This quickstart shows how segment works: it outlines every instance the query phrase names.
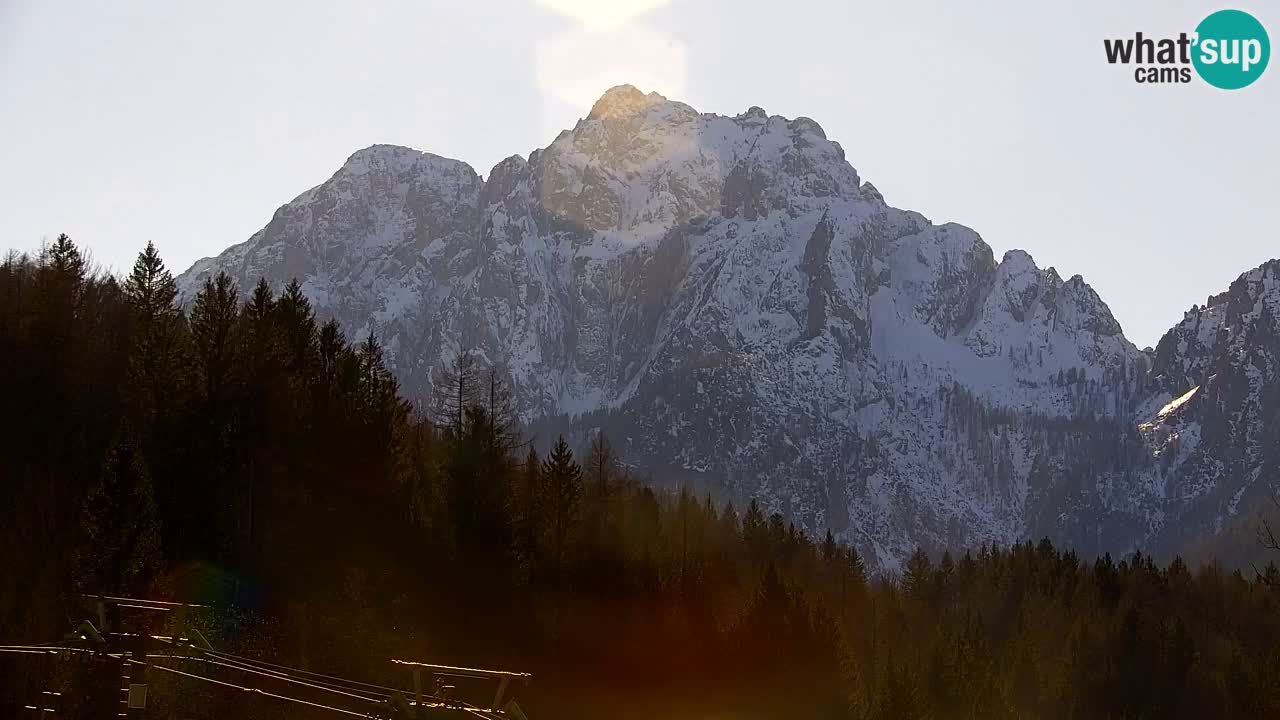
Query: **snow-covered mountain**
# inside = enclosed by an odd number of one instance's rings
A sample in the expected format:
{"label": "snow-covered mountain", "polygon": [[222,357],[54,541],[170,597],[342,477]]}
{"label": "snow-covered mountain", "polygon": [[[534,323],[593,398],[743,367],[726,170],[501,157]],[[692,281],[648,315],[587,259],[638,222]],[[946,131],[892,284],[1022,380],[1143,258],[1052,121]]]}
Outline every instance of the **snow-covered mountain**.
{"label": "snow-covered mountain", "polygon": [[1157,464],[1156,475],[1167,509],[1163,532],[1167,546],[1184,546],[1220,531],[1231,518],[1267,507],[1263,501],[1270,491],[1280,491],[1280,260],[1272,260],[1240,276],[1226,292],[1209,298],[1204,307],[1194,307],[1160,341],[1154,352],[1152,395],[1145,409],[1151,413],[1138,427]]}
{"label": "snow-covered mountain", "polygon": [[1239,513],[1277,463],[1277,359],[1280,355],[1280,264],[1273,262],[1245,275],[1204,309],[1196,308],[1148,355],[1128,342],[1107,306],[1079,275],[1066,280],[1018,250],[997,259],[975,231],[890,206],[814,120],[771,116],[756,106],[734,118],[700,113],[684,104],[622,85],[607,92],[584,119],[539,151],[502,160],[484,180],[467,164],[406,148],[380,145],[354,153],[333,177],[285,205],[249,240],[196,264],[178,279],[188,299],[207,276],[225,270],[246,289],[264,276],[278,285],[297,277],[321,316],[336,316],[352,335],[376,330],[408,395],[430,399],[432,370],[466,347],[510,372],[523,418],[534,425],[559,422],[581,432],[604,427],[633,465],[743,501],[751,495],[815,532],[830,527],[891,568],[913,547],[1013,541],[1046,534],[1090,551],[1141,547],[1167,551]]}

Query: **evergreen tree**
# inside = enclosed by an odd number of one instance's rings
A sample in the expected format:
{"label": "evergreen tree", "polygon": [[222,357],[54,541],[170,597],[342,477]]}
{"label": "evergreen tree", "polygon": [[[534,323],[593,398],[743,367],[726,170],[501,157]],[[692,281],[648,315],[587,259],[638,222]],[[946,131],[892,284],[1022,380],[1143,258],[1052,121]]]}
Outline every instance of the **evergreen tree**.
{"label": "evergreen tree", "polygon": [[742,519],[742,535],[747,549],[748,555],[753,565],[761,563],[768,555],[770,544],[768,529],[762,512],[756,499],[752,498]]}
{"label": "evergreen tree", "polygon": [[330,398],[336,388],[336,381],[339,370],[339,362],[346,347],[345,337],[336,320],[331,319],[323,324],[320,330],[318,338],[318,356],[322,394]]}
{"label": "evergreen tree", "polygon": [[81,515],[82,536],[74,560],[76,582],[79,590],[89,592],[139,592],[154,582],[161,563],[159,521],[145,460],[128,432],[123,432],[106,456],[98,479],[85,498]]}
{"label": "evergreen tree", "polygon": [[874,698],[864,676],[862,665],[854,652],[846,652],[841,656],[840,663],[841,682],[845,693],[845,711],[849,720],[872,720],[874,716],[872,712],[876,705]]}
{"label": "evergreen tree", "polygon": [[86,272],[86,263],[81,252],[69,236],[64,233],[58,236],[54,243],[47,248],[47,266],[54,275],[70,280],[73,285],[79,285],[84,279]]}
{"label": "evergreen tree", "polygon": [[917,547],[912,553],[905,564],[902,579],[903,592],[907,597],[920,602],[926,601],[930,594],[929,587],[932,576],[932,563],[927,553],[921,548]]}
{"label": "evergreen tree", "polygon": [[883,687],[880,693],[880,701],[878,717],[899,720],[928,720],[930,716],[927,700],[914,671],[909,665],[899,664],[891,658],[888,662]]}
{"label": "evergreen tree", "polygon": [[838,546],[832,531],[828,528],[822,544],[821,550],[822,558],[826,563],[831,564],[837,556]]}
{"label": "evergreen tree", "polygon": [[[283,463],[282,441],[276,431],[288,422],[289,411],[283,397],[283,354],[277,329],[274,293],[265,278],[260,278],[240,314],[242,328],[238,334],[241,342],[243,393],[239,409],[239,421],[244,441],[240,448],[240,475],[232,490],[235,497],[235,535],[238,556],[253,557],[255,565],[267,565],[276,561],[278,535],[268,540],[264,522],[258,520],[278,514],[275,499]],[[338,432],[323,423],[317,430],[317,445],[321,450],[334,447],[338,441]]]}
{"label": "evergreen tree", "polygon": [[[484,406],[472,406],[466,410],[462,435],[453,439],[446,473],[449,493],[449,518],[454,529],[454,549],[462,565],[478,573],[487,568],[505,568],[510,560],[509,521],[506,514],[509,504],[506,496],[510,459],[492,454],[493,440],[492,422]],[[494,580],[496,573],[488,572],[484,581]]]}
{"label": "evergreen tree", "polygon": [[782,560],[785,566],[789,567],[791,558],[793,554],[793,543],[789,543],[789,538],[786,519],[780,512],[774,512],[769,515],[766,527],[766,544],[764,552]]}
{"label": "evergreen tree", "polygon": [[183,443],[181,422],[188,386],[184,319],[177,304],[176,284],[153,243],[149,242],[137,258],[125,287],[135,329],[129,359],[130,426],[137,430],[155,489],[156,500],[163,516],[175,518],[175,522],[166,524],[165,547],[173,553],[189,552],[191,543],[198,541],[194,519],[204,498],[193,492],[182,467],[181,448]]}
{"label": "evergreen tree", "polygon": [[232,280],[226,273],[221,272],[214,278],[206,279],[193,304],[190,321],[192,341],[199,379],[207,409],[220,408],[228,401],[227,395],[235,381],[234,374],[239,368],[239,340],[236,336],[239,326],[239,299]]}
{"label": "evergreen tree", "polygon": [[545,499],[549,513],[550,553],[553,580],[557,583],[561,581],[567,545],[577,524],[582,490],[582,472],[580,466],[574,461],[572,452],[564,438],[560,436],[543,464],[541,473]]}
{"label": "evergreen tree", "polygon": [[[372,330],[356,351],[356,363],[359,370],[358,399],[360,426],[360,447],[356,455],[362,459],[363,466],[360,471],[367,479],[364,488],[368,494],[391,496],[404,482],[408,470],[399,453],[409,408],[399,397],[397,382],[385,364],[383,351]],[[497,468],[490,468],[490,474],[498,472]],[[493,504],[500,504],[500,500],[494,498]]]}
{"label": "evergreen tree", "polygon": [[[34,258],[12,254],[0,262],[0,394],[9,413],[0,413],[0,506],[11,509],[0,529],[0,570],[21,582],[0,584],[0,624],[15,641],[42,642],[65,633],[67,617],[84,617],[76,592],[135,594],[184,600],[182,588],[201,586],[235,599],[267,598],[254,612],[218,607],[216,618],[183,617],[151,631],[177,634],[194,622],[217,645],[344,672],[376,654],[402,656],[428,638],[439,653],[478,665],[521,665],[548,680],[542,708],[555,717],[580,717],[583,686],[603,696],[644,697],[653,715],[713,708],[729,716],[939,718],[1280,717],[1280,600],[1276,566],[1246,574],[1213,564],[1193,569],[1179,557],[1162,570],[1150,553],[1088,561],[1045,540],[1002,548],[992,544],[933,562],[922,549],[912,553],[899,580],[872,578],[861,554],[827,531],[815,547],[798,513],[789,521],[751,501],[741,525],[731,504],[718,513],[710,499],[661,489],[668,477],[632,483],[601,434],[582,468],[562,436],[545,460],[524,445],[507,413],[506,373],[474,367],[444,393],[461,407],[439,428],[405,403],[372,331],[350,346],[335,320],[319,326],[298,282],[276,299],[264,280],[241,307],[227,275],[208,279],[184,316],[155,247],[145,250],[127,281],[95,273],[70,238],[61,237]],[[254,720],[276,712],[212,687],[205,697],[156,688],[162,714],[205,713]],[[990,420],[1013,422],[956,389],[945,399],[950,416],[975,428]],[[1,665],[0,705],[16,707],[23,671]],[[1102,393],[1086,378],[1081,402],[1095,405]],[[572,426],[598,428],[611,420],[587,416]]]}
{"label": "evergreen tree", "polygon": [[531,443],[520,471],[518,487],[514,497],[518,509],[512,514],[516,521],[517,547],[518,551],[524,558],[530,576],[536,575],[541,557],[539,553],[539,540],[542,535],[545,512],[544,503],[544,485],[541,473],[541,460]]}
{"label": "evergreen tree", "polygon": [[181,314],[176,303],[177,289],[171,273],[167,270],[154,245],[150,241],[139,255],[124,288],[134,313],[137,329],[134,349],[131,359],[131,386],[135,391],[135,405],[141,428],[148,429],[147,423],[154,421],[166,422],[174,404],[174,395],[180,388],[182,359],[180,355]]}
{"label": "evergreen tree", "polygon": [[739,525],[738,515],[731,501],[727,502],[720,514],[719,525],[719,535],[723,542],[730,547],[735,547],[742,539],[741,529]]}
{"label": "evergreen tree", "polygon": [[[274,308],[278,320],[287,362],[286,369],[291,374],[294,383],[301,385],[309,375],[317,350],[317,331],[314,313],[309,300],[304,294],[298,281],[294,279],[287,284]],[[370,330],[369,339],[374,338],[374,332]]]}
{"label": "evergreen tree", "polygon": [[268,326],[274,310],[275,304],[274,293],[265,278],[260,278],[245,308],[245,314],[254,325],[254,332],[259,335],[265,335],[268,331]]}
{"label": "evergreen tree", "polygon": [[218,516],[216,523],[205,523],[192,528],[195,542],[206,551],[221,555],[234,551],[236,537],[233,533],[219,537],[212,528],[234,525],[239,499],[234,491],[238,469],[239,423],[239,352],[242,344],[237,336],[240,328],[238,295],[230,276],[220,272],[215,278],[206,279],[191,308],[190,325],[195,374],[199,389],[193,412],[202,431],[191,440],[198,445],[199,460],[187,482],[193,485],[184,495],[183,501],[201,509],[203,514]]}
{"label": "evergreen tree", "polygon": [[[416,422],[407,416],[404,429],[408,441],[404,449],[409,467],[407,483],[404,489],[404,502],[409,523],[422,534],[422,539],[428,544],[439,542],[437,516],[440,511],[437,462],[438,446],[434,430],[428,423]],[[322,328],[322,347],[324,333]]]}
{"label": "evergreen tree", "polygon": [[867,579],[865,566],[861,556],[854,545],[849,545],[846,552],[848,572],[851,582],[855,587],[860,588],[864,587]]}
{"label": "evergreen tree", "polygon": [[137,258],[130,274],[126,281],[125,288],[136,315],[145,330],[156,324],[171,322],[179,315],[177,304],[177,287],[171,272],[167,269],[154,244],[149,241]]}

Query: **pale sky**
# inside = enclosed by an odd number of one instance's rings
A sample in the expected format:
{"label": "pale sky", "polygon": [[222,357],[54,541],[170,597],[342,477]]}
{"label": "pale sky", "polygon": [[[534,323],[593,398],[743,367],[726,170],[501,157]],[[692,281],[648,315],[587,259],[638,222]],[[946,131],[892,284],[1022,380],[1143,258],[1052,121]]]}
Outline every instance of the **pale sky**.
{"label": "pale sky", "polygon": [[702,111],[733,115],[757,104],[773,114],[810,116],[842,144],[851,163],[891,204],[974,227],[998,253],[1020,247],[1065,277],[1081,273],[1105,299],[1135,344],[1150,345],[1194,303],[1226,288],[1238,274],[1280,254],[1273,217],[1280,185],[1280,68],[1270,68],[1253,86],[1229,93],[1203,84],[1152,86],[1134,83],[1132,69],[1105,63],[1102,39],[1188,33],[1211,11],[1232,6],[1253,13],[1276,39],[1280,34],[1280,4],[1257,2],[1223,5],[1200,2],[1000,2],[665,0],[334,1],[0,0],[0,248],[32,249],[67,231],[108,268],[125,269],[144,242],[154,240],[175,272],[248,238],[282,204],[329,177],[354,150],[376,143],[400,144],[467,161],[483,175],[500,159],[544,146],[582,115],[607,87],[625,82],[683,101]]}

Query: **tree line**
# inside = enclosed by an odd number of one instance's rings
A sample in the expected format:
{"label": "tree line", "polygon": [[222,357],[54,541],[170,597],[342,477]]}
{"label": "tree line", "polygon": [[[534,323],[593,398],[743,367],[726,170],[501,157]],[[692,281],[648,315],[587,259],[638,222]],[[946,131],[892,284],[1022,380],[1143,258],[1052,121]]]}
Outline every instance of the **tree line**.
{"label": "tree line", "polygon": [[[33,257],[11,253],[0,266],[1,451],[4,455],[0,531],[0,642],[47,642],[84,620],[81,593],[115,593],[204,601],[216,608],[197,622],[217,645],[244,655],[373,681],[404,684],[390,657],[532,671],[536,681],[520,698],[530,718],[621,717],[1005,718],[1280,717],[1280,574],[1272,564],[1255,577],[1175,560],[1163,568],[1147,556],[1083,558],[1048,542],[912,555],[897,573],[873,575],[858,548],[809,535],[753,500],[742,509],[685,491],[659,492],[627,471],[601,433],[578,455],[562,437],[540,454],[519,427],[504,374],[465,352],[434,373],[435,396],[418,406],[402,397],[374,333],[350,341],[335,322],[319,320],[297,281],[277,290],[264,280],[245,293],[224,274],[208,279],[185,307],[156,247],[148,244],[124,278],[97,271],[65,234]],[[279,717],[281,708],[192,681],[156,678],[155,701],[187,717]],[[0,700],[12,707],[39,669],[0,657]],[[209,669],[210,677],[232,678],[233,671]]]}

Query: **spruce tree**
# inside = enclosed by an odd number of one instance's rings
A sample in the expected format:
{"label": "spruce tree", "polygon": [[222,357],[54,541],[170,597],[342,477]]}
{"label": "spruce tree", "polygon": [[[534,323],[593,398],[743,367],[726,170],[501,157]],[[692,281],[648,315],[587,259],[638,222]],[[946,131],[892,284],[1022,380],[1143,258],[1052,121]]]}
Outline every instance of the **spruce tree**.
{"label": "spruce tree", "polygon": [[318,335],[318,358],[320,365],[320,375],[326,392],[331,391],[338,369],[338,363],[342,353],[346,347],[345,337],[336,320],[330,319],[323,324]]}
{"label": "spruce tree", "polygon": [[732,547],[736,547],[742,540],[742,535],[738,515],[731,501],[725,503],[725,506],[720,513],[719,524],[719,534],[724,542],[728,544]]}
{"label": "spruce tree", "polygon": [[178,315],[177,298],[177,287],[171,272],[167,269],[153,242],[148,242],[143,251],[139,253],[125,286],[126,291],[140,323],[145,327],[159,322],[172,320]]}
{"label": "spruce tree", "polygon": [[542,472],[545,499],[548,506],[552,577],[558,584],[562,578],[565,556],[570,537],[577,525],[582,488],[582,470],[574,460],[572,451],[561,435],[543,463]]}
{"label": "spruce tree", "polygon": [[195,540],[200,552],[224,556],[236,548],[236,533],[217,533],[211,525],[234,528],[242,511],[243,500],[235,490],[239,471],[240,424],[238,415],[241,342],[238,335],[241,328],[239,298],[233,282],[227,274],[219,273],[216,277],[206,279],[192,306],[190,317],[191,341],[198,396],[194,401],[189,439],[196,459],[186,483],[193,485],[185,495],[185,502],[193,504],[215,521],[199,525],[199,536]]}
{"label": "spruce tree", "polygon": [[125,287],[137,327],[131,363],[131,385],[135,392],[135,405],[143,432],[147,432],[147,424],[158,416],[164,421],[173,404],[179,378],[181,313],[177,304],[177,287],[153,243],[149,242],[137,258]]}
{"label": "spruce tree", "polygon": [[64,233],[58,236],[54,243],[47,248],[47,263],[50,270],[59,275],[81,281],[85,278],[86,264],[81,252],[69,236]]}
{"label": "spruce tree", "polygon": [[206,279],[192,306],[190,322],[193,349],[197,365],[197,370],[205,401],[212,406],[220,406],[227,400],[226,394],[234,380],[233,375],[239,368],[238,355],[240,342],[237,337],[240,308],[238,294],[231,278],[223,271],[215,277]]}
{"label": "spruce tree", "polygon": [[155,489],[156,501],[163,516],[174,518],[174,522],[165,524],[166,537],[164,544],[167,552],[180,555],[191,551],[201,498],[191,493],[190,479],[183,465],[182,450],[187,440],[181,426],[189,385],[186,374],[188,366],[184,318],[177,304],[177,286],[153,243],[149,242],[137,258],[125,287],[134,325],[133,342],[129,357],[128,386],[130,411],[126,418],[137,433]]}
{"label": "spruce tree", "polygon": [[921,602],[926,601],[930,594],[930,586],[932,578],[932,563],[927,553],[921,548],[917,547],[912,553],[905,564],[902,579],[902,586],[904,594],[908,597]]}
{"label": "spruce tree", "polygon": [[255,326],[255,331],[260,334],[264,334],[268,331],[265,326],[271,318],[275,304],[274,293],[264,276],[257,283],[245,308],[245,315],[251,319]]}
{"label": "spruce tree", "polygon": [[[282,401],[283,355],[276,330],[274,293],[265,278],[260,278],[240,313],[241,326],[243,392],[239,410],[243,441],[240,448],[242,472],[235,485],[237,545],[245,556],[255,549],[254,564],[261,566],[270,563],[275,552],[274,542],[268,542],[260,518],[269,517],[276,512],[273,501],[276,478],[282,471],[283,454],[278,430],[290,416]],[[322,448],[332,448],[336,442],[338,433],[325,434],[318,431],[317,443]]]}
{"label": "spruce tree", "polygon": [[540,563],[539,547],[544,509],[543,504],[543,485],[541,473],[541,460],[531,443],[519,473],[519,484],[514,497],[517,507],[514,517],[516,522],[517,548],[523,559],[530,579],[536,577]]}
{"label": "spruce tree", "polygon": [[850,585],[856,589],[860,590],[865,588],[867,580],[865,564],[856,547],[851,544],[848,547],[846,553],[846,560]]}
{"label": "spruce tree", "polygon": [[768,529],[762,512],[756,499],[752,498],[742,519],[742,534],[748,553],[749,558],[753,564],[758,564],[764,561],[768,553],[769,547],[769,538]]}
{"label": "spruce tree", "polygon": [[299,282],[295,279],[290,281],[275,304],[275,311],[279,325],[285,352],[286,368],[290,374],[292,383],[299,387],[303,387],[311,372],[317,349],[316,345],[317,331],[314,313],[310,302],[303,292]]}
{"label": "spruce tree", "polygon": [[833,562],[837,555],[838,546],[832,531],[828,528],[821,547],[822,559],[829,564]]}
{"label": "spruce tree", "polygon": [[84,592],[135,592],[144,589],[153,582],[161,563],[161,543],[158,514],[146,461],[130,434],[126,431],[121,433],[105,459],[97,481],[84,499],[81,515],[81,539],[73,559],[77,586]]}
{"label": "spruce tree", "polygon": [[506,455],[493,452],[493,427],[485,406],[473,405],[465,410],[461,436],[447,435],[450,446],[446,472],[450,521],[453,529],[454,548],[460,562],[472,572],[477,573],[477,581],[486,582],[496,581],[503,570],[507,569],[511,560],[512,541],[508,493],[510,486],[511,459]]}
{"label": "spruce tree", "polygon": [[[16,368],[21,367],[21,357],[30,359],[29,372],[7,401],[12,402],[30,389],[39,388],[42,402],[24,419],[37,430],[39,452],[53,465],[65,467],[73,462],[77,449],[73,437],[67,433],[67,425],[76,421],[75,388],[83,382],[83,375],[97,359],[83,356],[89,338],[85,337],[85,321],[90,310],[84,303],[86,281],[85,264],[78,248],[67,235],[63,234],[43,250],[35,270],[34,312],[26,320],[12,319],[16,326],[24,328],[26,337],[5,356]],[[76,468],[83,473],[87,468]]]}

